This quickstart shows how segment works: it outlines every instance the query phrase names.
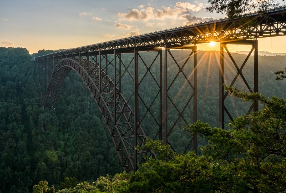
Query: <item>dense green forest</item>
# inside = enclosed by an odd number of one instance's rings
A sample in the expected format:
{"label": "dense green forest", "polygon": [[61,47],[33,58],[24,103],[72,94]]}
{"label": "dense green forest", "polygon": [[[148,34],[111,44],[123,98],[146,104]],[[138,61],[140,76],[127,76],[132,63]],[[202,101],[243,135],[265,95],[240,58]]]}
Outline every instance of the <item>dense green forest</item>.
{"label": "dense green forest", "polygon": [[[0,192],[31,192],[34,185],[45,179],[58,190],[65,177],[75,178],[80,181],[94,182],[99,177],[107,174],[111,176],[122,171],[118,158],[99,111],[89,92],[78,75],[74,72],[70,73],[63,85],[57,102],[54,108],[43,109],[43,99],[41,93],[40,77],[37,71],[38,67],[26,49],[18,48],[0,48],[0,85],[1,89],[0,106],[0,157]],[[200,51],[198,55],[198,119],[213,126],[218,126],[218,52],[206,52]],[[284,90],[286,81],[276,81],[274,72],[284,68],[286,56],[259,56],[259,92],[268,96],[286,97]],[[180,120],[172,132],[169,139],[171,145],[178,152],[183,152],[184,148],[191,138],[190,134],[183,130],[182,126],[188,126],[185,122]],[[180,87],[186,79],[180,74],[170,91],[170,96],[180,108],[185,105],[190,94],[190,87]],[[157,88],[152,77],[149,73],[140,86],[139,91],[144,101],[150,105],[157,93]],[[157,125],[149,114],[142,122],[145,132],[152,138],[156,139]],[[248,111],[247,104],[241,103],[238,99],[228,98],[226,104],[231,108],[246,106],[234,112],[235,118]],[[123,93],[126,98],[131,97],[130,103],[132,104],[132,94],[129,89],[134,87],[127,75],[123,79]],[[227,82],[231,82],[237,72],[233,65],[226,65]],[[246,77],[253,75],[252,56],[243,71]],[[188,51],[174,52],[175,57],[183,66],[183,61],[188,55]],[[177,113],[174,107],[170,105],[169,124],[175,122]],[[237,63],[242,65],[246,55],[234,54]],[[233,86],[246,91],[245,85],[240,78]],[[158,119],[158,97],[152,107],[155,118]],[[151,70],[158,81],[158,65],[153,65]],[[152,62],[150,55],[155,53],[141,53],[148,63]],[[141,101],[140,106],[140,116],[143,117],[146,108]],[[174,62],[170,62],[170,70],[178,71]],[[187,75],[192,71],[192,61],[186,68]],[[175,71],[168,76],[170,84],[176,75]],[[191,118],[191,103],[189,109],[184,113]],[[145,68],[141,62],[140,73],[144,74]],[[247,78],[251,87],[254,81]],[[205,145],[205,140],[200,140],[200,145]],[[132,65],[129,70],[133,74]],[[227,64],[232,62],[227,58]],[[192,118],[187,120],[192,123]],[[118,178],[124,178],[118,174]],[[42,51],[38,54],[47,53]],[[102,177],[102,181],[107,180]]]}
{"label": "dense green forest", "polygon": [[31,57],[26,49],[18,48],[0,48],[0,85],[1,89],[0,106],[0,133],[0,166],[0,192],[32,192],[32,186],[42,180],[47,180],[57,187],[64,177],[74,177],[81,180],[96,180],[100,175],[113,174],[121,171],[117,155],[97,107],[81,80],[75,73],[71,73],[64,83],[56,108],[48,110],[43,108],[43,98],[41,98],[41,90],[35,64]]}

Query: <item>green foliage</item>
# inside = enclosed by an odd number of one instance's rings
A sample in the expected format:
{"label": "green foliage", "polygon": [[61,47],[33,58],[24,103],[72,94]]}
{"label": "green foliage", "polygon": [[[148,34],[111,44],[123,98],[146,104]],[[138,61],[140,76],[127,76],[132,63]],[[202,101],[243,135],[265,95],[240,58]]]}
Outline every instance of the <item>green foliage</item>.
{"label": "green foliage", "polygon": [[65,177],[64,182],[61,182],[60,185],[60,189],[65,189],[76,187],[77,183],[78,185],[78,180],[76,178],[72,177]]}
{"label": "green foliage", "polygon": [[98,189],[104,192],[112,192],[112,182],[108,174],[106,177],[102,176],[98,178],[96,185]]}
{"label": "green foliage", "polygon": [[284,71],[283,69],[281,72],[281,70],[274,73],[277,75],[276,80],[282,80],[286,78],[285,74],[286,72],[286,67]]}
{"label": "green foliage", "polygon": [[210,3],[210,6],[206,9],[211,12],[215,12],[225,14],[230,18],[240,16],[245,13],[247,12],[254,11],[259,11],[263,12],[275,7],[279,6],[279,4],[280,4],[278,0],[266,0],[268,1],[262,0],[258,0],[254,1],[250,0],[208,0],[208,3]]}
{"label": "green foliage", "polygon": [[[286,188],[285,182],[286,178],[286,140],[285,136],[286,126],[286,100],[273,97],[269,98],[257,93],[249,94],[233,88],[226,88],[229,92],[245,101],[260,102],[265,106],[260,111],[241,116],[237,118],[229,124],[227,130],[210,126],[210,125],[200,121],[184,129],[191,133],[195,132],[204,137],[208,142],[207,146],[201,147],[203,155],[199,157],[192,152],[185,154],[179,154],[173,151],[169,146],[165,146],[159,141],[153,141],[148,139],[145,146],[140,149],[147,149],[153,151],[157,155],[156,159],[150,158],[134,173],[127,174],[122,180],[128,182],[116,187],[113,191],[124,192],[227,192],[231,193],[258,192],[284,192]],[[107,177],[100,178],[101,190],[111,190],[111,180],[108,175]]]}
{"label": "green foliage", "polygon": [[48,182],[46,181],[40,181],[38,185],[34,185],[33,188],[33,193],[55,193],[55,188],[53,186],[51,187],[48,186]]}
{"label": "green foliage", "polygon": [[[38,185],[34,185],[33,188],[33,193],[56,193],[54,192],[61,193],[103,193],[95,187],[94,184],[90,184],[87,182],[82,182],[74,185],[75,179],[73,178],[66,178],[65,181],[65,185],[69,185],[68,186],[72,185],[72,187],[66,187],[58,191],[55,191],[54,187],[48,187],[48,182],[46,181],[40,181]],[[73,184],[70,184],[71,183]]]}
{"label": "green foliage", "polygon": [[42,49],[44,50],[39,50],[38,52],[31,55],[33,57],[37,57],[42,56],[48,54],[50,54],[56,51],[52,50],[48,50]]}
{"label": "green foliage", "polygon": [[62,190],[56,192],[59,193],[100,193],[102,192],[93,185],[95,184],[90,184],[87,182],[82,182],[78,184],[75,187],[71,188],[62,189]]}
{"label": "green foliage", "polygon": [[173,151],[169,146],[164,146],[158,141],[153,141],[149,139],[143,149],[150,149],[159,155],[155,158],[150,158],[139,168],[140,169],[131,175],[128,186],[126,189],[126,192],[198,192],[196,191],[207,192],[211,189],[212,185],[212,176],[210,175],[211,171],[211,159],[204,156],[199,157],[194,154],[194,152],[189,152],[186,154],[178,154]]}
{"label": "green foliage", "polygon": [[286,100],[273,97],[270,99],[258,93],[250,94],[245,93],[233,88],[228,89],[234,95],[246,101],[259,102],[263,103],[264,108],[257,112],[254,112],[248,115],[244,115],[237,118],[228,125],[230,129],[226,130],[219,128],[211,128],[210,126],[199,121],[195,125],[190,125],[188,131],[192,132],[196,132],[206,137],[209,144],[201,149],[204,155],[212,158],[220,168],[219,176],[223,177],[224,181],[219,181],[222,178],[218,178],[219,186],[220,190],[231,192],[280,192],[286,189],[285,183],[286,171],[286,140],[285,136],[286,124]]}
{"label": "green foliage", "polygon": [[56,151],[46,150],[46,156],[48,161],[52,163],[56,163],[58,160],[58,156]]}
{"label": "green foliage", "polygon": [[119,192],[123,192],[127,191],[128,181],[129,183],[130,174],[127,174],[126,172],[122,172],[124,173],[115,174],[112,179],[111,179],[109,175],[99,177],[96,182],[96,186],[100,191],[110,193]]}
{"label": "green foliage", "polygon": [[[121,171],[117,155],[99,111],[93,100],[82,81],[75,73],[71,73],[63,84],[58,103],[55,109],[44,109],[41,93],[43,89],[40,84],[41,79],[39,72],[39,67],[34,62],[26,49],[18,48],[0,48],[0,158],[0,192],[17,192],[26,193],[33,191],[33,185],[41,181],[46,180],[57,189],[66,176],[71,176],[81,181],[88,180],[95,180],[100,176],[108,173],[112,175],[117,172]],[[76,185],[71,177],[69,182],[72,186]],[[39,54],[45,54],[51,51],[40,51]],[[65,185],[69,184],[66,180]]]}

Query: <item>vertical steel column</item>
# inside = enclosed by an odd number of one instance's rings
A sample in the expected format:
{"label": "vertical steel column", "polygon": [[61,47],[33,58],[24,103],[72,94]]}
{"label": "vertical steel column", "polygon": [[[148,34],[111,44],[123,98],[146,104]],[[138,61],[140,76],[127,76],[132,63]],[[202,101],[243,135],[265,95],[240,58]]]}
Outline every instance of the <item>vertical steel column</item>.
{"label": "vertical steel column", "polygon": [[43,97],[44,83],[43,76],[44,78],[44,63],[45,63],[44,59],[45,58],[41,59],[40,66],[40,70],[39,68],[40,72],[40,77],[39,75],[41,90],[41,99]]}
{"label": "vertical steel column", "polygon": [[135,64],[134,71],[134,149],[134,171],[138,170],[137,169],[137,148],[136,150],[137,144],[137,134],[138,128],[139,114],[138,116],[139,111],[139,107],[138,88],[139,84],[138,77],[138,50],[136,47],[134,50],[134,60]]}
{"label": "vertical steel column", "polygon": [[106,63],[105,67],[106,73],[107,76],[108,74],[108,54],[105,54],[106,61],[105,59]]}
{"label": "vertical steel column", "polygon": [[[55,68],[59,63],[59,59],[60,58],[56,57],[56,61]],[[55,67],[53,70],[54,72]]]}
{"label": "vertical steel column", "polygon": [[79,50],[79,56],[78,54],[79,60],[79,65],[81,65],[81,54]]}
{"label": "vertical steel column", "polygon": [[220,128],[224,128],[224,48],[225,44],[224,43],[220,43],[220,57],[219,74],[219,126]]}
{"label": "vertical steel column", "polygon": [[[194,90],[193,107],[193,123],[197,122],[197,46],[194,46],[192,50],[194,54]],[[197,155],[197,133],[193,133],[193,149]]]}
{"label": "vertical steel column", "polygon": [[49,82],[49,69],[50,61],[50,57],[48,57],[47,60],[46,73],[46,83],[48,86]]}
{"label": "vertical steel column", "polygon": [[[258,40],[256,40],[253,42],[254,50],[254,92],[258,93]],[[254,104],[254,111],[258,111],[258,102]]]}
{"label": "vertical steel column", "polygon": [[89,60],[90,62],[89,57],[89,50],[87,53],[87,57],[88,67],[89,70],[90,66]]}
{"label": "vertical steel column", "polygon": [[[98,55],[93,56],[95,57],[95,64],[98,65]],[[92,67],[92,66],[91,65],[91,67]]]}
{"label": "vertical steel column", "polygon": [[117,91],[116,87],[117,83],[117,77],[116,79],[117,72],[116,65],[117,67],[116,62],[116,50],[114,50],[114,126],[116,129],[117,123],[117,115],[116,117],[117,107],[116,109],[117,105],[116,106],[117,99]]}
{"label": "vertical steel column", "polygon": [[99,84],[98,82],[99,86],[99,91],[100,93],[99,94],[101,95],[101,89],[102,75],[101,71],[102,67],[101,60],[101,51],[99,51]]}
{"label": "vertical steel column", "polygon": [[119,90],[120,94],[122,90],[121,77],[121,64],[122,62],[121,53],[118,54],[119,60],[118,70],[119,78],[118,82],[119,80]]}
{"label": "vertical steel column", "polygon": [[162,141],[163,141],[163,91],[162,93],[163,89],[163,72],[162,65],[163,67],[162,58],[162,50],[159,51],[160,57],[160,89],[159,87],[160,91],[160,99],[159,116],[160,121],[159,124],[160,124],[159,129],[159,140]]}
{"label": "vertical steel column", "polygon": [[168,137],[167,122],[168,111],[167,96],[168,93],[167,88],[168,90],[167,81],[167,74],[168,68],[167,64],[168,50],[167,45],[165,45],[164,56],[164,100],[163,98],[164,102],[164,145],[167,145],[168,143],[167,135]]}
{"label": "vertical steel column", "polygon": [[44,96],[46,96],[47,84],[47,72],[48,60],[48,56],[47,59],[46,65],[44,69],[45,69],[45,70],[44,74],[45,72],[44,81],[44,93],[43,91]]}
{"label": "vertical steel column", "polygon": [[53,55],[53,66],[52,73],[53,73],[55,66],[55,57]]}

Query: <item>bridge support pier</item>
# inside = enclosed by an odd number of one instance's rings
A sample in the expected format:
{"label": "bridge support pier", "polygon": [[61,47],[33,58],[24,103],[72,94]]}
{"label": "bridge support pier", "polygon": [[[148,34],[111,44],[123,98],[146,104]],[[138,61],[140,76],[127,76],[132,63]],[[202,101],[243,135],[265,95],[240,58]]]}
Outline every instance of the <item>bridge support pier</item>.
{"label": "bridge support pier", "polygon": [[[193,100],[192,113],[193,111],[193,123],[197,122],[197,46],[167,46],[166,44],[164,51],[164,93],[163,97],[164,109],[164,143],[165,145],[169,144],[168,139],[172,131],[180,119],[182,119],[186,125],[191,124],[184,117],[183,115],[189,103]],[[176,80],[181,74],[185,79],[185,84],[190,86],[192,90],[192,95],[188,97],[187,102],[183,109],[179,109],[175,104],[172,97],[169,93],[169,90],[173,87]],[[184,60],[182,65],[178,62],[173,54],[172,55],[171,49],[182,49],[191,50],[191,53]],[[174,124],[168,129],[168,101],[173,105],[179,115]],[[168,80],[168,56],[172,58],[170,62],[174,62],[174,66],[178,66],[178,71],[176,75],[173,80],[172,79],[169,85]],[[193,70],[191,74],[185,74],[184,70],[188,61],[189,61],[192,55],[194,56],[193,66]],[[197,135],[195,132],[192,139],[183,152],[186,153],[191,144],[193,144],[193,149],[197,154]],[[193,81],[189,80],[193,75]]]}
{"label": "bridge support pier", "polygon": [[138,76],[139,78],[138,67],[138,50],[136,47],[134,50],[134,87],[134,134],[134,168],[135,172],[137,170],[138,154],[137,150],[136,148],[138,144],[137,145],[138,138],[138,134],[139,110],[139,83]]}
{"label": "bridge support pier", "polygon": [[43,93],[45,99],[47,88],[47,70],[49,62],[49,58],[48,56],[44,65],[44,92]]}
{"label": "bridge support pier", "polygon": [[[239,76],[240,76],[247,87],[249,92],[251,93],[256,92],[258,92],[258,41],[256,40],[240,40],[236,41],[231,41],[221,42],[220,45],[220,55],[219,76],[219,126],[220,128],[224,128],[225,124],[224,120],[225,116],[225,111],[231,121],[233,118],[230,112],[226,107],[225,104],[225,100],[226,98],[229,94],[229,92],[225,92],[224,86],[225,86],[225,53],[228,55],[231,61],[235,67],[237,71],[237,72],[234,78],[230,84],[231,85],[226,85],[232,87],[236,81]],[[247,45],[252,45],[251,49],[246,58],[241,66],[242,67],[239,67],[229,51],[227,47],[228,44]],[[242,72],[243,69],[252,54],[254,55],[254,80],[253,89],[250,87]],[[253,103],[248,111],[248,115],[252,110],[254,111],[258,111],[258,103]]]}
{"label": "bridge support pier", "polygon": [[159,91],[160,98],[159,115],[159,140],[162,141],[163,141],[163,59],[162,61],[163,57],[163,53],[161,49],[159,52],[158,50],[159,57],[160,55],[159,61],[160,59],[160,74]]}
{"label": "bridge support pier", "polygon": [[98,86],[99,90],[99,93],[101,93],[102,89],[102,83],[101,85],[102,79],[102,70],[101,72],[102,66],[102,55],[100,50],[99,53],[99,83],[98,81],[99,87]]}

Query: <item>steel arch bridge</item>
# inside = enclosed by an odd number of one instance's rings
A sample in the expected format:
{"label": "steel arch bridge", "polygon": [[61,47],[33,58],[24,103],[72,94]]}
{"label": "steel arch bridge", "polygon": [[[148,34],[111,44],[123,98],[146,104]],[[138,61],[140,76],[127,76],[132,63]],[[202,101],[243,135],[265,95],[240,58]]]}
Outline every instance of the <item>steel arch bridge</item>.
{"label": "steel arch bridge", "polygon": [[[168,140],[176,128],[197,121],[197,99],[198,91],[197,68],[198,60],[196,44],[204,43],[212,41],[220,42],[219,87],[219,110],[219,127],[224,127],[225,117],[233,121],[232,109],[226,106],[225,102],[228,97],[229,93],[224,90],[225,76],[225,54],[227,54],[236,70],[236,74],[228,86],[233,86],[240,76],[249,92],[258,92],[258,38],[274,36],[281,36],[286,35],[286,7],[279,7],[262,14],[258,13],[249,13],[238,19],[220,19],[137,36],[71,49],[63,50],[36,58],[45,96],[44,106],[53,106],[59,93],[63,81],[72,70],[77,72],[91,93],[103,117],[119,157],[123,169],[128,171],[137,169],[137,163],[144,161],[144,156],[153,156],[152,152],[145,152],[139,151],[134,147],[144,144],[147,136],[144,121],[153,120],[155,127],[151,138],[162,140],[165,145],[170,144]],[[249,53],[241,66],[239,66],[228,49],[227,44],[242,44],[251,46]],[[253,55],[253,84],[249,84],[242,71],[251,55]],[[147,103],[143,92],[140,88],[146,79],[155,89],[156,93]],[[178,85],[178,81],[184,85],[184,90],[188,92],[182,105],[178,105],[177,96],[172,95],[171,91],[183,85]],[[197,138],[195,133],[192,138],[185,144],[184,151],[189,151],[191,146],[197,152]],[[174,54],[174,50],[183,50],[187,50],[187,56],[183,59],[179,58]],[[132,86],[129,90],[129,97],[125,96],[123,89],[127,80]],[[258,110],[258,104],[251,104],[248,113]],[[142,53],[148,52],[152,53],[144,57]]]}
{"label": "steel arch bridge", "polygon": [[76,71],[82,79],[91,93],[103,117],[108,129],[109,133],[112,137],[112,140],[118,154],[120,162],[125,170],[129,170],[129,167],[134,168],[134,163],[136,163],[133,155],[134,151],[133,135],[137,135],[137,145],[143,145],[145,140],[145,135],[141,127],[139,125],[137,132],[134,134],[134,123],[129,120],[134,120],[134,114],[129,106],[127,102],[109,77],[103,72],[101,72],[101,81],[99,81],[99,66],[89,61],[82,59],[71,59],[67,58],[60,61],[55,68],[48,88],[45,100],[45,106],[53,105],[57,97],[62,84],[65,79],[71,70]]}

